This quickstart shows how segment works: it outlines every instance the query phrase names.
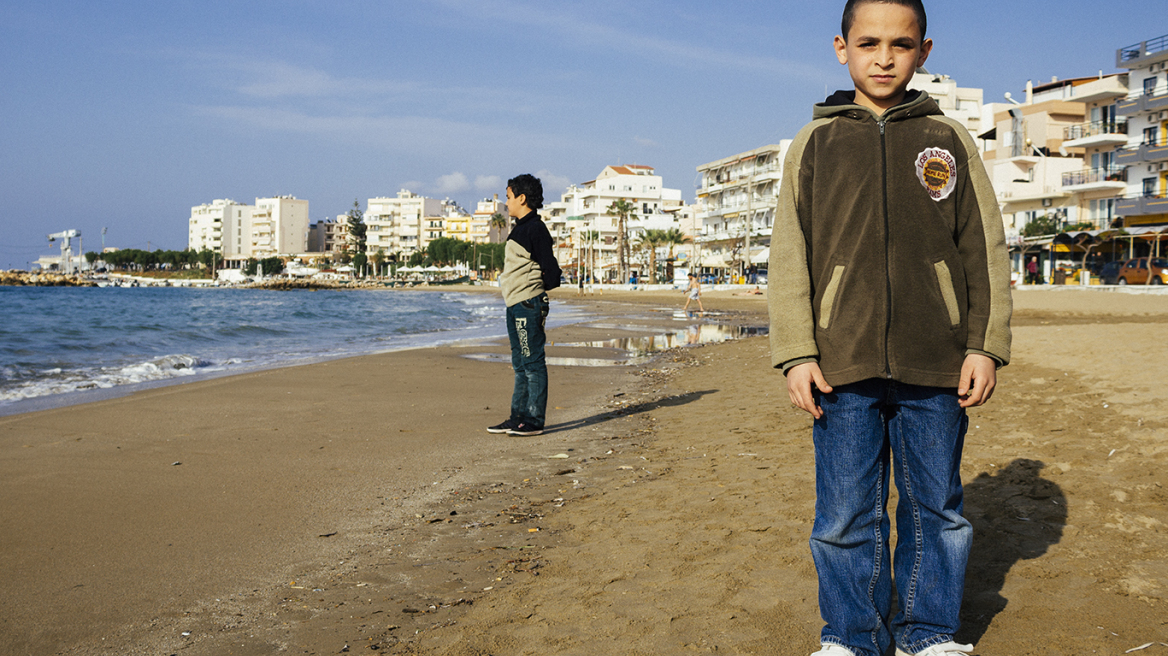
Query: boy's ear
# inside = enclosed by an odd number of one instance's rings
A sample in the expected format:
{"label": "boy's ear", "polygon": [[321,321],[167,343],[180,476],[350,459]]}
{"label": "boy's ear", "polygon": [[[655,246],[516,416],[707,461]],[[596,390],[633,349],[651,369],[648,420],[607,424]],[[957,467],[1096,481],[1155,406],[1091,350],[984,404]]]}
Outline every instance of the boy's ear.
{"label": "boy's ear", "polygon": [[847,48],[846,40],[841,36],[837,35],[834,39],[834,47],[838,60],[841,65],[847,65],[847,57],[846,46]]}
{"label": "boy's ear", "polygon": [[917,68],[923,67],[930,53],[933,46],[933,41],[930,39],[925,39],[921,45],[919,58],[917,62]]}

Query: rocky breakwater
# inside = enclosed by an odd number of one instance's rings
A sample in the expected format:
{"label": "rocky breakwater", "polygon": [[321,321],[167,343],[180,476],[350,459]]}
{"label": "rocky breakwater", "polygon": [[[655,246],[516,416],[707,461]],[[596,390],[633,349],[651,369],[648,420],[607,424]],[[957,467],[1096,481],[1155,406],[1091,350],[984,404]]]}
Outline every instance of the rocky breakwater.
{"label": "rocky breakwater", "polygon": [[0,272],[0,286],[52,286],[75,287],[94,287],[97,283],[76,275],[65,275],[54,273],[37,273],[15,270]]}

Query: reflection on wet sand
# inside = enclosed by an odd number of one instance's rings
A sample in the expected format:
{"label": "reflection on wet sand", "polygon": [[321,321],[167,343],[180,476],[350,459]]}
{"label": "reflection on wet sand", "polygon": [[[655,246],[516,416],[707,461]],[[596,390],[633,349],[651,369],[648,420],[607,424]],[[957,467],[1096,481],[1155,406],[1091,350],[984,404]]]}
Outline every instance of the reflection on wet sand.
{"label": "reflection on wet sand", "polygon": [[[767,334],[767,327],[718,324],[693,323],[682,329],[675,329],[661,334],[624,337],[601,340],[564,343],[549,343],[547,347],[559,350],[567,348],[608,349],[614,351],[613,357],[575,357],[559,355],[550,355],[545,359],[549,365],[598,367],[605,366],[624,366],[645,364],[656,352],[684,346],[719,343],[744,337]],[[498,362],[510,362],[510,356],[505,354],[474,353],[463,356],[476,360]],[[599,324],[589,324],[593,328],[628,328],[621,326],[611,326]]]}

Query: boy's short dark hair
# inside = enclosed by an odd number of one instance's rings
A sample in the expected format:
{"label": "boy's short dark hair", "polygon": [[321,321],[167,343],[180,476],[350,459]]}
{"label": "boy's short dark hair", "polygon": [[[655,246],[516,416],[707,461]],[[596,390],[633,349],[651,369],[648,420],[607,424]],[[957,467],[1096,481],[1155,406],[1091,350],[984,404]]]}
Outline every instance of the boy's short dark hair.
{"label": "boy's short dark hair", "polygon": [[922,0],[848,0],[845,6],[841,23],[842,36],[846,43],[853,23],[856,9],[861,5],[874,2],[904,6],[910,9],[915,13],[920,33],[920,40],[924,41],[927,29],[927,17]]}
{"label": "boy's short dark hair", "polygon": [[532,210],[538,210],[543,207],[543,200],[544,202],[542,183],[539,179],[529,174],[522,174],[512,179],[508,180],[507,186],[515,197],[526,195],[526,206]]}

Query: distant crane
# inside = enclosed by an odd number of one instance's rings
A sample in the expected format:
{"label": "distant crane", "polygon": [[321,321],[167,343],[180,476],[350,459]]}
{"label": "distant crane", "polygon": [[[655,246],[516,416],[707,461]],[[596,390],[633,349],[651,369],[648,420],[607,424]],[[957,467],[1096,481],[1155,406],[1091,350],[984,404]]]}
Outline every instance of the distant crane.
{"label": "distant crane", "polygon": [[61,240],[61,248],[63,272],[68,275],[73,273],[72,264],[72,259],[71,240],[75,238],[80,239],[82,232],[75,230],[69,230],[48,235],[49,242],[52,243],[57,240]]}

